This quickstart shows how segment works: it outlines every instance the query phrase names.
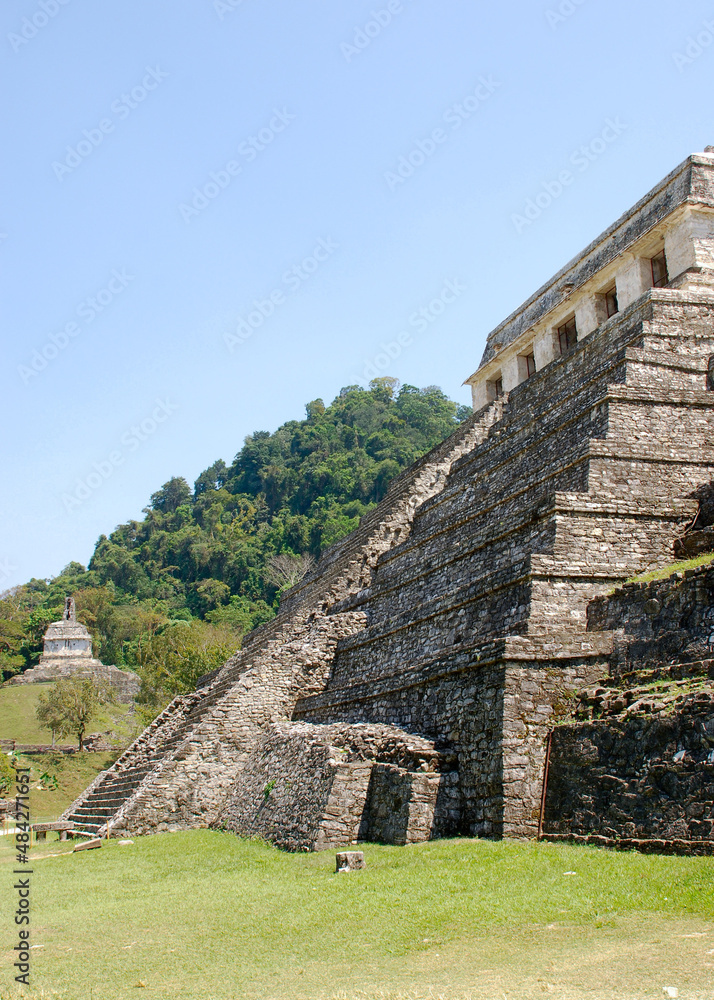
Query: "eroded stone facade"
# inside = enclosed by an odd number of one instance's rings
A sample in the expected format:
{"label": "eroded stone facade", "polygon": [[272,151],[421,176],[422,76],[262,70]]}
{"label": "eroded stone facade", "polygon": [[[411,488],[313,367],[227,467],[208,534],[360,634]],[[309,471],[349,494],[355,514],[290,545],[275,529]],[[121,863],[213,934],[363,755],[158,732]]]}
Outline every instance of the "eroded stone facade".
{"label": "eroded stone facade", "polygon": [[710,565],[648,584],[631,584],[591,604],[590,619],[593,629],[609,628],[615,641],[609,671],[600,684],[581,692],[576,712],[583,721],[557,728],[553,733],[543,827],[547,836],[603,837],[610,841],[639,840],[714,842],[714,568]]}

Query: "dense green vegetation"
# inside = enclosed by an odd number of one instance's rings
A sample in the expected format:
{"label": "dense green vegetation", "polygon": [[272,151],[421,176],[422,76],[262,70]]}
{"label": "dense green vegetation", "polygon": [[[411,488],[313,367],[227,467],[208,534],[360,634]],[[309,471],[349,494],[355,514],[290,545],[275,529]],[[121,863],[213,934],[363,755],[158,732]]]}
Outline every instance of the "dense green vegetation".
{"label": "dense green vegetation", "polygon": [[0,596],[0,668],[6,678],[37,663],[47,623],[60,618],[65,594],[75,594],[77,614],[93,634],[95,655],[105,662],[140,670],[144,682],[141,698],[151,712],[174,693],[191,689],[198,677],[221,664],[238,647],[243,634],[274,616],[281,590],[296,580],[325,548],[354,529],[363,515],[382,499],[392,478],[449,434],[471,411],[449,400],[438,387],[419,389],[382,377],[368,387],[347,386],[329,407],[320,398],[306,405],[306,419],[290,421],[271,434],[263,431],[250,435],[230,466],[218,459],[198,477],[192,490],[184,478],[175,476],[152,495],[143,520],[132,520],[99,538],[88,568],[72,561],[54,580],[35,579]]}

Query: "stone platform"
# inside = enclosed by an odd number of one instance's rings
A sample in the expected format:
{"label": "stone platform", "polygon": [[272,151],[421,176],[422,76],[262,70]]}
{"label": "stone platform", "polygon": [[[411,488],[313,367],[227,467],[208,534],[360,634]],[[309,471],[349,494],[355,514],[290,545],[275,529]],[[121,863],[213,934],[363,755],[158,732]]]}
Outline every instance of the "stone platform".
{"label": "stone platform", "polygon": [[99,660],[83,658],[79,659],[65,658],[61,660],[47,660],[4,683],[10,685],[54,682],[64,677],[73,676],[90,676],[107,683],[114,689],[118,701],[127,704],[133,703],[140,689],[140,680],[137,674],[120,669],[112,665],[104,665]]}

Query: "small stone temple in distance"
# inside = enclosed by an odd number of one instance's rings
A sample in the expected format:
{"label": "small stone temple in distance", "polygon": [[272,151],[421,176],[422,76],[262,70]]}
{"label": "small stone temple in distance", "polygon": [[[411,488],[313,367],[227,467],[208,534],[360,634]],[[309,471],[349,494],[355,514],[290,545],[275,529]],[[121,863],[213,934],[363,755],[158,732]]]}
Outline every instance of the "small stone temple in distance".
{"label": "small stone temple in distance", "polygon": [[11,679],[9,684],[45,683],[75,674],[90,675],[107,682],[113,687],[119,701],[131,703],[139,692],[140,678],[134,673],[103,664],[92,655],[92,639],[87,627],[76,619],[75,602],[73,597],[68,596],[65,601],[62,619],[49,624],[44,637],[43,650],[37,666]]}
{"label": "small stone temple in distance", "polygon": [[[493,331],[471,384],[475,412],[446,440],[392,482],[384,500],[283,599],[277,618],[248,635],[241,650],[188,695],[178,697],[70,807],[64,817],[102,836],[213,826],[261,836],[287,849],[320,849],[366,840],[405,844],[440,836],[600,835],[611,840],[626,836],[711,845],[714,774],[714,714],[710,679],[714,570],[669,583],[649,600],[627,579],[674,562],[673,545],[701,522],[702,501],[714,478],[714,146],[685,160]],[[635,671],[683,687],[669,700],[633,699]],[[657,719],[656,733],[631,718],[647,710]],[[588,719],[555,740],[585,705]],[[551,792],[543,793],[547,766],[554,774]],[[606,756],[625,741],[628,752]],[[632,687],[610,698],[621,682]]]}

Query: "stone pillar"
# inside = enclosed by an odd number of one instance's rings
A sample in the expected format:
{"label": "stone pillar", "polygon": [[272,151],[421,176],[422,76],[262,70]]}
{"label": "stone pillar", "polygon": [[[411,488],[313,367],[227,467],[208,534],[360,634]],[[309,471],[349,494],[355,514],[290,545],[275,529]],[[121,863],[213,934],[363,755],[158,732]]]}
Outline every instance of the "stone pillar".
{"label": "stone pillar", "polygon": [[554,330],[548,329],[538,336],[534,342],[534,355],[537,372],[556,358],[559,354],[559,348],[556,343],[557,337]]}
{"label": "stone pillar", "polygon": [[616,275],[616,284],[619,308],[622,310],[642,296],[646,291],[652,287],[652,266],[649,258],[636,257]]}
{"label": "stone pillar", "polygon": [[504,392],[508,392],[517,386],[521,381],[519,369],[518,358],[515,354],[503,361],[501,368]]}
{"label": "stone pillar", "polygon": [[592,295],[583,299],[576,310],[576,323],[579,341],[594,331],[608,319],[604,295]]}
{"label": "stone pillar", "polygon": [[674,225],[668,228],[665,235],[665,251],[670,279],[674,278],[691,268],[703,268],[714,269],[714,214],[695,211],[690,211]]}
{"label": "stone pillar", "polygon": [[472,404],[474,412],[476,412],[486,406],[489,401],[488,397],[486,379],[481,379],[481,381],[471,385],[472,399]]}

